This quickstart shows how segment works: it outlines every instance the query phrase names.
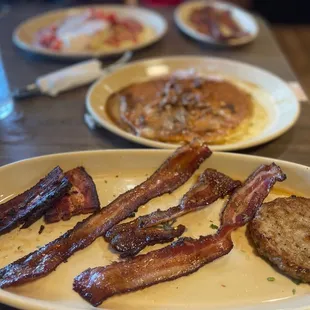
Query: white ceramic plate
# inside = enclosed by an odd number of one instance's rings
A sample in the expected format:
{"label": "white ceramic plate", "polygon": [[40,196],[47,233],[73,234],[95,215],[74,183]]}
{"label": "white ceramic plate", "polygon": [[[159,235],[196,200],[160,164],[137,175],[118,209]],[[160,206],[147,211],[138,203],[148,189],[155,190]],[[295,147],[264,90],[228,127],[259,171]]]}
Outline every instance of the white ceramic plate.
{"label": "white ceramic plate", "polygon": [[[249,13],[242,9],[230,3],[222,1],[214,1],[200,0],[198,1],[189,1],[182,4],[177,7],[174,14],[174,18],[177,25],[181,31],[195,39],[200,41],[216,45],[225,46],[237,46],[241,45],[246,44],[254,40],[257,36],[259,30],[256,22],[254,18]],[[191,13],[194,9],[206,6],[209,5],[219,9],[231,11],[234,18],[239,24],[249,35],[235,39],[228,40],[227,42],[221,42],[216,40],[210,36],[202,33],[197,30],[191,25],[189,21],[189,17]]]}
{"label": "white ceramic plate", "polygon": [[[169,310],[182,309],[210,310],[217,309],[269,310],[282,309],[306,309],[310,302],[310,286],[303,284],[298,286],[290,280],[276,271],[262,259],[256,256],[245,234],[245,227],[233,233],[234,247],[231,253],[201,268],[198,272],[171,282],[162,283],[138,292],[113,297],[104,302],[101,307],[107,309],[165,309]],[[121,193],[131,188],[145,179],[149,175],[171,154],[171,150],[110,150],[69,153],[44,156],[15,163],[0,168],[0,202],[25,190],[35,183],[57,164],[66,170],[82,164],[91,175],[96,184],[101,204],[103,207]],[[18,287],[0,291],[0,302],[23,309],[57,310],[94,309],[72,290],[72,282],[74,277],[87,268],[108,264],[117,259],[116,255],[110,252],[103,238],[99,238],[87,248],[78,252],[49,275],[39,280]],[[192,184],[198,174],[208,167],[216,169],[234,178],[245,179],[258,165],[272,163],[272,159],[228,153],[215,153],[206,160],[191,180],[170,195],[165,195],[153,200],[139,210],[138,215],[145,214],[159,208],[164,209],[174,205]],[[15,230],[1,237],[0,265],[1,267],[36,249],[73,227],[75,223],[87,216],[79,216],[68,221],[47,225],[40,236],[38,230],[43,222],[40,220],[26,230]],[[282,161],[275,161],[288,176],[286,181],[278,184],[267,199],[272,199],[278,196],[286,196],[293,193],[309,197],[310,172],[308,167]],[[189,229],[184,235],[197,236],[215,232],[210,227],[210,219],[217,225],[224,200],[220,200],[207,208],[181,217],[178,222],[182,223]],[[267,282],[267,277],[275,277],[275,282]],[[159,245],[148,249],[143,252],[163,246]],[[294,296],[292,289],[297,290]]]}
{"label": "white ceramic plate", "polygon": [[[136,50],[145,47],[154,43],[163,37],[167,30],[167,24],[164,18],[159,14],[153,11],[144,8],[118,5],[98,5],[94,6],[84,6],[52,11],[29,19],[19,25],[15,30],[13,34],[13,42],[20,48],[26,51],[41,54],[45,56],[50,56],[64,58],[78,58],[101,57],[109,56],[122,53],[128,50]],[[88,8],[92,8],[101,9],[107,12],[111,11],[122,17],[132,17],[137,20],[143,25],[151,30],[149,35],[144,40],[129,48],[120,48],[110,49],[106,51],[91,52],[87,51],[83,52],[57,52],[44,48],[37,47],[33,45],[34,36],[40,28],[45,27],[65,18],[69,15],[79,14]]]}
{"label": "white ceramic plate", "polygon": [[[91,87],[87,95],[86,102],[87,108],[97,123],[114,133],[124,138],[134,142],[153,147],[164,148],[175,148],[176,144],[165,143],[136,136],[121,129],[111,120],[106,111],[106,103],[109,96],[113,93],[131,84],[142,80],[156,78],[165,75],[173,73],[178,70],[182,70],[195,69],[197,73],[207,76],[222,75],[230,79],[234,82],[243,87],[254,97],[256,106],[265,111],[267,120],[265,126],[247,138],[235,142],[218,145],[211,145],[212,150],[223,151],[238,150],[262,144],[278,137],[292,127],[297,120],[300,110],[299,103],[293,93],[285,82],[271,73],[259,68],[243,63],[220,58],[185,56],[174,56],[169,57],[154,59],[131,63],[102,78]],[[256,127],[260,120],[256,117],[252,120]]]}

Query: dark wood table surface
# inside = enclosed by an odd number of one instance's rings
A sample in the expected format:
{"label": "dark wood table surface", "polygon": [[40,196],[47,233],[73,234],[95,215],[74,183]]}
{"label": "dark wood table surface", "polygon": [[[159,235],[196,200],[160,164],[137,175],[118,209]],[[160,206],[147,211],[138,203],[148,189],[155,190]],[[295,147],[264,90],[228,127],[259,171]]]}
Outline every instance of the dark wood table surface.
{"label": "dark wood table surface", "polygon": [[[83,117],[85,109],[84,105],[87,86],[64,93],[55,98],[41,96],[16,102],[16,110],[19,117],[12,117],[0,122],[0,166],[19,160],[35,156],[54,153],[95,149],[126,148],[142,148],[142,146],[129,142],[103,129],[90,130],[84,123]],[[169,22],[169,29],[167,34],[161,41],[150,47],[135,53],[134,60],[171,55],[198,55],[224,57],[241,61],[262,67],[272,72],[287,81],[296,81],[295,76],[278,46],[265,22],[258,17],[260,32],[258,38],[251,44],[239,48],[229,49],[218,49],[197,42],[185,36],[178,31],[173,21],[172,9],[167,8],[159,10]],[[24,19],[51,9],[59,7],[58,1],[49,3],[43,2],[18,2],[13,6],[8,14],[0,19],[0,47],[11,88],[20,87],[33,82],[39,76],[61,68],[71,63],[32,56],[15,48],[11,40],[12,30]],[[309,103],[303,103],[301,116],[294,128],[275,140],[267,144],[242,151],[244,153],[283,159],[310,166],[310,123],[307,118],[310,113],[310,107]],[[12,309],[0,304],[0,309]]]}

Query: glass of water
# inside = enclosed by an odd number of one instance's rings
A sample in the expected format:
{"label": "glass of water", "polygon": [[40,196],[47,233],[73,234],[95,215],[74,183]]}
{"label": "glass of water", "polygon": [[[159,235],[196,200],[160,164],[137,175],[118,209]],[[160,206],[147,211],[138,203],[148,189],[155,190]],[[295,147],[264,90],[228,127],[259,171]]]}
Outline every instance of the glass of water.
{"label": "glass of water", "polygon": [[1,51],[0,54],[0,120],[4,119],[5,118],[13,111],[14,107],[13,99],[12,99],[10,90],[5,71],[4,66],[1,55]]}

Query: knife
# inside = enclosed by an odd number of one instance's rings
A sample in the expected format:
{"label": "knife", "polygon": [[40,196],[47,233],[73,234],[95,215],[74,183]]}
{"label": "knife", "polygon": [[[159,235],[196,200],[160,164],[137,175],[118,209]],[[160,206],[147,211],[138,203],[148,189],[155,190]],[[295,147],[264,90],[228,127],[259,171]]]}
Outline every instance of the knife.
{"label": "knife", "polygon": [[80,86],[86,85],[111,72],[125,64],[132,58],[132,51],[127,51],[115,62],[108,66],[102,69],[100,60],[94,59],[82,62],[37,78],[36,82],[28,85],[23,88],[17,89],[11,94],[14,99],[22,99],[38,95],[43,95],[56,96],[60,93]]}

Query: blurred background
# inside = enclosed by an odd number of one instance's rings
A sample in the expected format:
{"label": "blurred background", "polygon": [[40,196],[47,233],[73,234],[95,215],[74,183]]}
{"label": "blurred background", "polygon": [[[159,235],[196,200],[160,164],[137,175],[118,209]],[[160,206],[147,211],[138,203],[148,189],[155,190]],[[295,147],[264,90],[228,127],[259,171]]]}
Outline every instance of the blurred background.
{"label": "blurred background", "polygon": [[[231,0],[226,0],[227,2],[231,2],[255,12],[261,15],[271,22],[274,23],[289,23],[291,24],[310,23],[310,16],[308,8],[310,7],[310,1],[306,0]],[[27,2],[31,3],[36,2],[48,2],[59,3],[59,5],[87,4],[94,3],[99,3],[124,4],[122,3],[130,4],[153,5],[155,6],[176,5],[186,0],[91,0],[87,1],[75,0],[0,0],[0,3],[8,5],[20,2],[26,3]]]}
{"label": "blurred background", "polygon": [[[309,96],[310,84],[310,16],[309,12],[310,4],[310,0],[225,0],[234,3],[251,11],[261,16],[269,22],[274,35],[304,88]],[[62,7],[76,5],[106,3],[115,4],[142,5],[153,6],[156,10],[156,6],[173,6],[185,1],[183,0],[91,0],[87,1],[75,0],[0,0],[0,17],[9,9],[10,5],[18,3],[34,3],[51,2]]]}

